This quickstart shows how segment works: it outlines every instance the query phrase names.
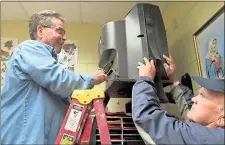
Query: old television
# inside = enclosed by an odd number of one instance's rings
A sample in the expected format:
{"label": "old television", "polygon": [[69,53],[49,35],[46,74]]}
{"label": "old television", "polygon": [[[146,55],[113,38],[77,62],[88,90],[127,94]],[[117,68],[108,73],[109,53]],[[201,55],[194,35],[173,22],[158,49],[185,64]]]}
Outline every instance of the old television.
{"label": "old television", "polygon": [[103,69],[108,76],[108,80],[106,83],[106,88],[105,92],[108,97],[131,97],[132,89],[133,84],[135,83],[139,76],[137,66],[139,61],[143,61],[143,57],[146,57],[155,61],[156,66],[157,70],[155,78],[156,85],[158,90],[158,94],[161,102],[168,102],[168,100],[165,96],[163,89],[163,87],[169,84],[169,82],[165,71],[162,64],[166,61],[162,57],[163,54],[168,56],[168,47],[165,28],[161,13],[159,7],[155,5],[149,4],[143,4],[139,3],[134,6],[128,13],[123,20],[116,21],[112,21],[107,23],[103,26],[102,33],[99,42],[99,67]]}

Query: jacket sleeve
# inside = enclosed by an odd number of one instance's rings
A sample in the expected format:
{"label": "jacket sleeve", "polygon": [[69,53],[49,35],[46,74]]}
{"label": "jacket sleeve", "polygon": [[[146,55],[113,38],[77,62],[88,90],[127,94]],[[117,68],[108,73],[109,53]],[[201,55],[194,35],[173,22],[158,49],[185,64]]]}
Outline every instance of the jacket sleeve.
{"label": "jacket sleeve", "polygon": [[165,111],[160,109],[160,103],[158,98],[156,95],[156,91],[154,82],[150,78],[144,77],[140,77],[134,85],[132,92],[132,117],[135,123],[141,127],[144,131],[150,135],[153,141],[157,144],[197,144],[212,143],[216,140],[212,141],[214,136],[221,141],[224,137],[222,139],[222,134],[218,136],[209,131],[209,129],[196,123],[180,121],[172,117]]}
{"label": "jacket sleeve", "polygon": [[185,100],[185,95],[186,97],[186,98],[191,99],[193,95],[192,95],[190,90],[186,87],[181,85],[178,85],[172,88],[170,93],[171,93],[175,101],[181,115],[182,119],[186,119],[186,115],[189,110],[190,109],[188,104],[186,103],[189,102]]}
{"label": "jacket sleeve", "polygon": [[[65,69],[59,64],[57,62],[52,56],[51,52],[50,52],[45,48],[38,48],[36,47],[41,47],[40,45],[36,46],[29,45],[27,44],[23,44],[25,45],[18,46],[18,48],[13,55],[13,69],[19,79],[33,81],[50,91],[56,95],[62,97],[62,98],[66,98],[70,95],[71,95],[74,89],[85,89],[92,88],[94,85],[94,80],[92,76],[86,75],[82,75],[76,74],[69,70]],[[25,79],[21,76],[26,76],[26,79]]]}

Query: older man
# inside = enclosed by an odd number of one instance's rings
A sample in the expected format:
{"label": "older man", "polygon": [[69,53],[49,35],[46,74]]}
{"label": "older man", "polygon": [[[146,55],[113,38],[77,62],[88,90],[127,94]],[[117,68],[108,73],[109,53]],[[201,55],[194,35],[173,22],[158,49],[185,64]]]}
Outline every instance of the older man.
{"label": "older man", "polygon": [[[191,111],[187,111],[187,118],[193,122],[184,122],[172,117],[165,111],[160,109],[159,99],[156,95],[156,90],[155,85],[153,81],[155,74],[156,70],[153,61],[149,62],[146,58],[144,58],[145,64],[139,63],[138,70],[139,68],[139,75],[140,77],[135,84],[132,91],[132,107],[133,111],[132,115],[134,122],[146,132],[152,139],[156,144],[224,144],[224,80],[216,79],[218,80],[209,80],[204,78],[198,77],[194,77],[194,80],[202,87],[199,91],[198,95],[192,99],[193,103]],[[170,67],[165,64],[165,68]]]}
{"label": "older man", "polygon": [[5,79],[5,83],[1,95],[2,99],[1,106],[1,144],[54,144],[59,130],[66,113],[69,104],[67,99],[72,93],[73,89],[84,89],[93,88],[93,86],[101,83],[107,79],[106,75],[101,71],[97,72],[92,75],[82,75],[76,74],[69,70],[63,69],[61,65],[57,63],[57,52],[59,54],[66,39],[64,24],[64,20],[60,14],[50,10],[46,10],[33,14],[29,22],[30,36],[32,40],[28,40],[23,42],[16,47],[9,59]]}

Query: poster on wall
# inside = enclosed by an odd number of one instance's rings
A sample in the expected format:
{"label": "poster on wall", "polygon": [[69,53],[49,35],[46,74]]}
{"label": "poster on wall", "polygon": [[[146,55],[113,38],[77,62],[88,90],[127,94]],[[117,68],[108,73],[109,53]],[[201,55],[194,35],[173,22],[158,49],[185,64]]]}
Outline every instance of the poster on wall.
{"label": "poster on wall", "polygon": [[5,78],[5,74],[7,65],[8,58],[12,52],[14,48],[18,45],[18,40],[17,38],[5,37],[1,37],[1,41],[0,56],[0,81],[1,91],[4,83]]}
{"label": "poster on wall", "polygon": [[224,67],[225,63],[224,56],[224,13],[225,7],[223,6],[217,13],[200,28],[194,35],[194,40],[197,59],[199,72],[200,76],[211,79],[218,78],[224,78]]}
{"label": "poster on wall", "polygon": [[76,41],[74,40],[66,40],[63,46],[61,52],[57,55],[59,64],[62,64],[65,69],[68,69],[74,72],[77,65],[78,59],[78,45]]}
{"label": "poster on wall", "polygon": [[9,56],[13,50],[17,45],[18,44],[18,40],[17,38],[1,37],[1,42],[0,55],[0,59],[3,60],[7,60]]}
{"label": "poster on wall", "polygon": [[1,73],[0,71],[1,75],[1,91],[4,83],[6,69],[7,65],[7,61],[5,60],[6,61],[1,61],[0,65],[2,66],[0,67],[1,69],[0,68]]}

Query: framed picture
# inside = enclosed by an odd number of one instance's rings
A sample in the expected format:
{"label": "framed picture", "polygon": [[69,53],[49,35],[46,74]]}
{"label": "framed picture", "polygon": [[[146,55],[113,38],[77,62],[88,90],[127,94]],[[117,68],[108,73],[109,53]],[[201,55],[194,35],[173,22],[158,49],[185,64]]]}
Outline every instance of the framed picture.
{"label": "framed picture", "polygon": [[194,33],[194,43],[195,47],[198,66],[199,74],[200,76],[211,79],[218,78],[224,78],[224,67],[225,63],[224,58],[224,12],[225,8],[224,6],[212,16],[198,31]]}
{"label": "framed picture", "polygon": [[76,41],[74,40],[66,40],[63,46],[62,45],[62,49],[60,53],[59,53],[57,57],[58,57],[58,63],[62,65],[65,69],[68,69],[74,72],[75,72],[75,69],[77,65],[78,59],[78,45]]}
{"label": "framed picture", "polygon": [[1,85],[0,93],[1,95],[1,91],[5,80],[5,75],[7,64],[8,58],[14,49],[17,45],[18,44],[18,40],[17,38],[5,37],[1,37],[1,41],[0,54],[0,77],[1,75],[0,80],[0,87]]}
{"label": "framed picture", "polygon": [[7,60],[9,56],[12,52],[15,47],[16,47],[18,43],[18,39],[17,38],[1,37],[1,42],[0,55],[0,59],[3,60]]}
{"label": "framed picture", "polygon": [[7,61],[5,60],[2,61],[0,61],[0,76],[1,74],[0,82],[1,86],[0,84],[1,87],[1,91],[5,80],[5,74],[7,65]]}

